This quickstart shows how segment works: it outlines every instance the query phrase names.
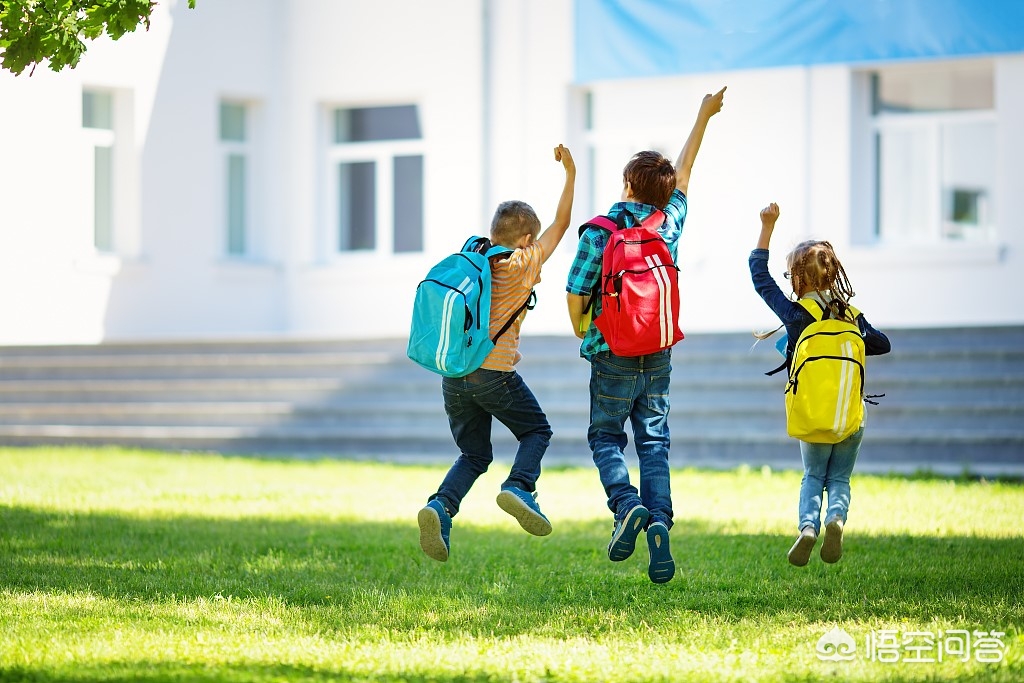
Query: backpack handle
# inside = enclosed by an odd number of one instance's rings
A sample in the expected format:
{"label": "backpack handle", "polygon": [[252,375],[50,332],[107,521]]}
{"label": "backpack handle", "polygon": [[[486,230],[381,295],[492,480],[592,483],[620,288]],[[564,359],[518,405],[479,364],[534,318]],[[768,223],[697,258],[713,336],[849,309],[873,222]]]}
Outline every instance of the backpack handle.
{"label": "backpack handle", "polygon": [[592,218],[583,224],[579,229],[578,233],[581,238],[587,228],[592,227],[596,227],[611,232],[626,229],[631,226],[626,226],[624,216],[627,214],[631,217],[636,225],[655,229],[663,224],[666,218],[664,212],[660,210],[656,210],[650,214],[647,218],[642,221],[638,219],[633,213],[625,209],[618,213],[616,218],[614,219],[606,215],[599,215]]}
{"label": "backpack handle", "polygon": [[[649,214],[647,218],[641,221],[632,212],[627,209],[623,209],[616,217],[615,222],[618,229],[621,230],[637,226],[650,229],[656,229],[664,223],[666,217],[663,211],[657,210]],[[630,216],[633,220],[634,226],[626,226],[625,215]]]}

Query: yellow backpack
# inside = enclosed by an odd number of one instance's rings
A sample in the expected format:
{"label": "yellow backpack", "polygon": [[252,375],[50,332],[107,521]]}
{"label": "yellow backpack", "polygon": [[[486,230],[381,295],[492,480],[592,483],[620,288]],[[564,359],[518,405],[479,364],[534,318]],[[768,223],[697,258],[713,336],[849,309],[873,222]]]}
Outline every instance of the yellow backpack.
{"label": "yellow backpack", "polygon": [[[815,300],[804,298],[797,301],[815,320],[802,332],[795,345],[785,397],[787,420],[787,433],[792,437],[811,443],[835,444],[845,440],[862,426],[864,419],[865,346],[860,330],[855,323],[830,317]],[[849,306],[850,315],[855,319],[860,312]]]}

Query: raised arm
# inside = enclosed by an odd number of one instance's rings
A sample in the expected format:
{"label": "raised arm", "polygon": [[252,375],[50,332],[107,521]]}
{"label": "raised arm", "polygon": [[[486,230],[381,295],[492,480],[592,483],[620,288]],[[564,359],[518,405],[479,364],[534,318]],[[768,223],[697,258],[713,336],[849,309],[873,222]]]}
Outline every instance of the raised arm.
{"label": "raised arm", "polygon": [[676,187],[686,195],[693,165],[701,144],[708,123],[711,117],[722,109],[726,87],[724,87],[714,95],[708,94],[704,96],[694,125],[676,161]]}
{"label": "raised arm", "polygon": [[773,202],[761,210],[760,215],[761,226],[756,247],[748,259],[754,289],[784,324],[791,324],[807,316],[803,308],[793,302],[781,289],[768,271],[768,251],[772,235],[780,213],[779,205]]}
{"label": "raised arm", "polygon": [[561,144],[554,150],[555,160],[562,163],[565,173],[565,180],[553,223],[542,233],[538,239],[543,249],[543,261],[547,260],[552,254],[564,235],[570,223],[573,203],[576,168],[570,151]]}

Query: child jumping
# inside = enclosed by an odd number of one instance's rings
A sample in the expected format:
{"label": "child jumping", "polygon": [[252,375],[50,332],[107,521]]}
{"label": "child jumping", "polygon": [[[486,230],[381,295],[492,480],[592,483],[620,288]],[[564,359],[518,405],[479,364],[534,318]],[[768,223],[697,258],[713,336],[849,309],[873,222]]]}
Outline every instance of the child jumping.
{"label": "child jumping", "polygon": [[[536,502],[535,484],[540,475],[540,464],[552,435],[550,424],[532,392],[514,368],[522,356],[519,351],[520,331],[526,308],[500,338],[479,369],[460,378],[443,377],[442,388],[445,409],[454,439],[461,453],[438,488],[418,514],[421,548],[430,558],[444,562],[449,558],[452,519],[458,512],[462,500],[493,460],[491,429],[495,417],[513,433],[519,444],[512,468],[496,499],[500,508],[515,518],[526,532],[540,537],[551,533],[551,525]],[[497,207],[490,228],[490,242],[515,250],[508,258],[492,261],[490,335],[495,335],[540,281],[541,266],[550,257],[570,224],[576,170],[570,151],[560,144],[554,151],[555,159],[563,164],[565,180],[553,223],[541,234],[541,224],[534,210],[523,201],[505,201]]]}
{"label": "child jumping", "polygon": [[[632,555],[639,532],[646,530],[650,556],[648,575],[652,582],[665,583],[675,575],[675,564],[669,548],[669,530],[673,524],[669,460],[670,438],[668,421],[671,366],[671,348],[638,357],[615,356],[594,321],[600,316],[600,296],[594,300],[592,321],[584,325],[584,308],[601,277],[603,252],[610,233],[592,225],[582,231],[566,287],[569,317],[575,334],[583,340],[579,354],[591,363],[589,445],[615,522],[607,551],[610,561],[623,561]],[[660,209],[666,216],[658,231],[666,243],[674,263],[677,259],[678,242],[687,214],[687,191],[692,168],[710,118],[722,109],[725,87],[717,93],[704,96],[695,122],[675,164],[656,151],[640,151],[624,166],[622,198],[609,210],[609,218],[628,220],[628,225],[637,225]],[[627,442],[625,423],[630,420],[640,469],[640,490],[632,485],[623,451]]]}
{"label": "child jumping", "polygon": [[[799,496],[799,535],[788,553],[788,561],[795,566],[806,566],[819,535],[824,490],[828,490],[828,506],[825,516],[825,537],[819,554],[826,563],[836,563],[842,556],[843,532],[850,502],[850,480],[863,438],[864,428],[862,423],[853,434],[836,444],[799,442],[804,471]],[[856,323],[863,338],[866,356],[889,353],[891,346],[888,338],[869,324],[865,317],[850,306],[849,301],[855,294],[830,242],[810,240],[798,244],[786,257],[788,270],[783,276],[789,279],[797,299],[810,299],[816,302],[821,310],[838,319]],[[780,212],[777,204],[773,203],[760,211],[761,227],[759,241],[749,257],[749,266],[755,290],[781,321],[787,333],[786,368],[791,363],[796,343],[802,332],[816,320],[807,310],[784,294],[768,271],[769,243]]]}

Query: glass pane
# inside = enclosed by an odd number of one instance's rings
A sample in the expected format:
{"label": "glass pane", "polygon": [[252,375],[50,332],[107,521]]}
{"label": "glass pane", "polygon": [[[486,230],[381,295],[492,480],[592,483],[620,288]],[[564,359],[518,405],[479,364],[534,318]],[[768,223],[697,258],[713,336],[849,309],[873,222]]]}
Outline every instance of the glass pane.
{"label": "glass pane", "polygon": [[942,128],[943,236],[950,239],[981,240],[990,238],[993,219],[991,214],[992,192],[996,182],[996,137],[995,124],[989,122],[945,124]]}
{"label": "glass pane", "polygon": [[893,67],[878,71],[872,79],[873,86],[874,114],[962,110],[988,110],[994,108],[994,86],[993,69],[991,63]]}
{"label": "glass pane", "polygon": [[230,255],[243,255],[246,250],[245,237],[245,201],[246,197],[245,186],[246,158],[242,155],[232,154],[227,157],[227,250]]}
{"label": "glass pane", "polygon": [[334,143],[410,139],[420,139],[421,134],[416,105],[393,106],[344,109],[336,109],[334,113]]}
{"label": "glass pane", "polygon": [[393,239],[395,252],[418,252],[423,250],[423,156],[399,156],[394,158],[394,235]]}
{"label": "glass pane", "polygon": [[94,150],[94,244],[95,248],[101,251],[113,251],[113,220],[112,216],[113,208],[113,156],[111,147],[96,146]]}
{"label": "glass pane", "polygon": [[84,90],[82,94],[82,123],[83,127],[109,130],[113,130],[113,98],[111,93]]}
{"label": "glass pane", "polygon": [[884,239],[892,241],[922,241],[930,237],[934,240],[935,228],[930,228],[932,193],[930,189],[931,170],[935,167],[928,132],[920,129],[902,129],[881,131],[878,142],[879,233]]}
{"label": "glass pane", "polygon": [[246,140],[245,121],[246,110],[245,105],[233,103],[222,102],[220,105],[220,139],[223,141],[235,141],[242,142]]}
{"label": "glass pane", "polygon": [[339,250],[344,251],[373,249],[375,245],[375,162],[342,163],[338,164],[339,192],[338,198],[339,216]]}

